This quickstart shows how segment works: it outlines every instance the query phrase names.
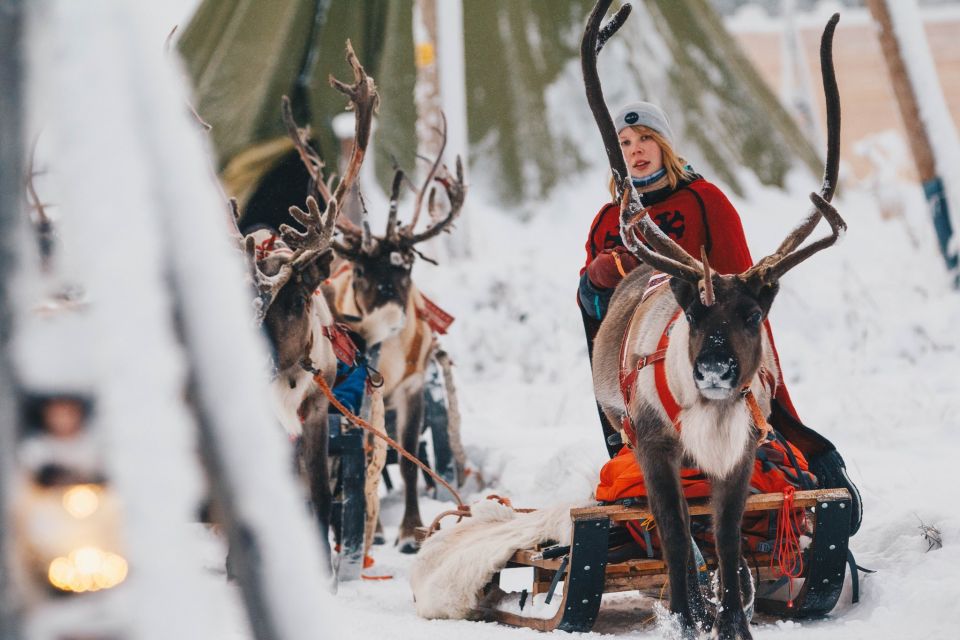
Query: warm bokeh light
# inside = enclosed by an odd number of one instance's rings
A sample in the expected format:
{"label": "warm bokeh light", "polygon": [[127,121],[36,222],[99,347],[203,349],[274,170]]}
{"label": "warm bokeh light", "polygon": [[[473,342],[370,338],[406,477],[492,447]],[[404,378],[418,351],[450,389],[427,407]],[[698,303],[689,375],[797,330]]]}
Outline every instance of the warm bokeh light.
{"label": "warm bokeh light", "polygon": [[93,591],[114,587],[125,579],[128,569],[127,563],[121,556],[92,547],[85,547],[72,551],[66,558],[58,557],[51,562],[48,572],[49,581],[55,587],[64,591],[80,592]]}
{"label": "warm bokeh light", "polygon": [[74,517],[78,519],[82,519],[87,517],[94,513],[99,507],[99,488],[94,485],[77,485],[66,491],[63,496],[63,505],[67,512]]}

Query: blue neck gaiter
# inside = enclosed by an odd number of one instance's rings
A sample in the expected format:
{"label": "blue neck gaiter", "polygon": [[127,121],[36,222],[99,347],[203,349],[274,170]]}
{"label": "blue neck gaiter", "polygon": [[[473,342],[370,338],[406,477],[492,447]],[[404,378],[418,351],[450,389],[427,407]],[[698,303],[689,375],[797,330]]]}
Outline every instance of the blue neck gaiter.
{"label": "blue neck gaiter", "polygon": [[635,188],[641,189],[654,183],[662,179],[666,174],[666,168],[662,168],[651,175],[640,178],[631,177],[632,181]]}

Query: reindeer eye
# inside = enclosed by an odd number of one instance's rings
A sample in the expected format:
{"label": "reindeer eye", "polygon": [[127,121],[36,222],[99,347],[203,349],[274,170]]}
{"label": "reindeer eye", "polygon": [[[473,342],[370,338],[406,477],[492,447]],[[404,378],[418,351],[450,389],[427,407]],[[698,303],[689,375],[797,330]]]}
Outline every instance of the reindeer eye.
{"label": "reindeer eye", "polygon": [[693,313],[690,311],[685,311],[685,316],[688,322],[691,326],[695,326],[695,319]]}
{"label": "reindeer eye", "polygon": [[758,310],[750,314],[747,318],[745,324],[749,327],[755,329],[759,327],[762,321],[762,312]]}

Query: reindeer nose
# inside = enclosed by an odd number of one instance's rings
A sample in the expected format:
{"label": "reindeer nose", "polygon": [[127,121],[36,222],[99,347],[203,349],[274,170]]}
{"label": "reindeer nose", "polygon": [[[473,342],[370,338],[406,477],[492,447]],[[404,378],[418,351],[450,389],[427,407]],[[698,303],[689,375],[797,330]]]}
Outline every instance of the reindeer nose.
{"label": "reindeer nose", "polygon": [[737,370],[736,361],[729,356],[721,353],[707,353],[697,358],[694,373],[695,381],[701,386],[718,386],[729,387],[735,378]]}

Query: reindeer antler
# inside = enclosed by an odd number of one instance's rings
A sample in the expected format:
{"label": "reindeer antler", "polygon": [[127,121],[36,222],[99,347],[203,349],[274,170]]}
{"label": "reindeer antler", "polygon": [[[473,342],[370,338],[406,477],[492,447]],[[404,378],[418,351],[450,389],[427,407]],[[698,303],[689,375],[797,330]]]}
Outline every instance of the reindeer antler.
{"label": "reindeer antler", "polygon": [[[644,208],[633,186],[620,148],[616,129],[605,102],[597,69],[597,55],[605,43],[624,23],[630,12],[630,5],[624,5],[603,29],[599,25],[613,0],[598,0],[588,19],[581,44],[581,60],[587,99],[603,139],[620,203],[621,236],[626,247],[651,266],[696,285],[703,291],[705,305],[713,299],[712,276],[703,250],[703,264],[688,254],[656,225]],[[846,228],[846,224],[829,202],[835,190],[839,161],[840,106],[832,55],[832,41],[839,15],[835,13],[826,25],[821,42],[821,67],[827,103],[828,153],[820,194],[810,194],[815,208],[787,237],[778,249],[739,276],[744,280],[772,282],[815,253],[834,244]],[[831,227],[831,234],[801,249],[796,250],[815,228],[821,217],[826,218]],[[636,235],[638,230],[654,250],[648,249]]]}
{"label": "reindeer antler", "polygon": [[404,178],[404,174],[403,170],[399,168],[395,170],[391,191],[389,211],[385,238],[389,241],[398,241],[397,232],[397,220],[399,196]]}
{"label": "reindeer antler", "polygon": [[281,115],[289,136],[293,142],[302,162],[310,177],[310,188],[325,204],[332,198],[328,185],[324,182],[322,172],[325,166],[324,162],[309,143],[310,131],[309,126],[302,128],[298,126],[292,113],[291,100],[284,94],[281,98]]}
{"label": "reindeer antler", "polygon": [[[440,111],[442,127],[440,130],[441,136],[441,144],[436,157],[424,179],[423,185],[417,193],[413,216],[408,227],[411,231],[415,228],[418,222],[424,195],[428,190],[435,175],[440,167],[446,147],[448,134],[447,120],[444,111]],[[430,190],[431,195],[434,192]]]}
{"label": "reindeer antler", "polygon": [[[827,154],[823,179],[819,195],[810,194],[814,206],[805,219],[793,230],[773,253],[763,258],[740,276],[746,280],[758,279],[763,282],[770,282],[777,279],[801,262],[822,249],[835,244],[846,227],[846,223],[829,203],[836,189],[840,152],[840,100],[832,56],[833,38],[840,14],[834,13],[825,27],[821,40],[821,69],[825,93],[828,131]],[[809,236],[822,218],[826,218],[831,228],[831,235],[812,243],[802,249],[797,249]]]}
{"label": "reindeer antler", "polygon": [[[282,225],[280,229],[281,238],[293,252],[281,265],[276,274],[268,275],[260,269],[260,261],[263,257],[259,255],[255,237],[251,234],[244,238],[244,247],[251,269],[252,278],[258,293],[256,308],[256,320],[262,324],[267,312],[281,290],[297,272],[309,265],[317,256],[330,248],[338,208],[335,201],[327,209],[327,215],[324,217],[315,198],[309,195],[306,201],[308,211],[304,211],[298,207],[292,205],[289,210],[291,216],[306,228],[306,232],[301,233],[289,225]],[[236,201],[231,199],[231,207],[237,212]]]}
{"label": "reindeer antler", "polygon": [[[826,102],[827,136],[827,154],[820,194],[825,201],[830,202],[835,192],[838,176],[840,153],[840,138],[841,116],[839,93],[833,61],[833,38],[840,14],[834,13],[828,22],[821,37],[820,58],[822,79]],[[813,207],[807,219],[788,236],[773,255],[784,255],[792,251],[806,239],[821,220],[819,208]]]}
{"label": "reindeer antler", "polygon": [[[457,155],[456,162],[456,176],[451,176],[446,166],[441,167],[439,174],[435,176],[434,180],[442,185],[447,196],[449,210],[444,218],[436,221],[424,231],[418,234],[413,233],[412,226],[404,228],[404,232],[401,236],[401,242],[409,248],[416,244],[434,237],[443,231],[448,231],[450,227],[462,208],[465,199],[466,189],[461,158]],[[432,210],[435,202],[434,191],[433,189],[428,200],[428,207]]]}
{"label": "reindeer antler", "polygon": [[288,245],[295,250],[297,266],[308,263],[315,255],[328,249],[334,231],[336,219],[339,207],[334,199],[328,204],[326,218],[322,216],[317,202],[312,196],[308,196],[306,202],[308,211],[304,211],[296,206],[289,207],[289,213],[298,222],[306,228],[306,233],[301,233],[289,225],[281,225],[280,230],[281,236]]}
{"label": "reindeer antler", "polygon": [[[299,129],[293,117],[289,100],[285,95],[282,99],[282,112],[285,125],[304,166],[311,178],[311,184],[317,196],[330,206],[330,202],[342,203],[348,190],[353,186],[365,157],[372,128],[372,119],[379,106],[379,96],[374,80],[366,72],[357,57],[349,38],[346,42],[346,59],[353,72],[354,84],[347,84],[330,75],[328,80],[331,86],[349,98],[348,109],[355,112],[355,131],[349,161],[335,189],[332,189],[333,176],[328,182],[324,182],[322,174],[324,163],[308,143],[308,129]],[[337,216],[336,225],[342,232],[359,240],[363,231],[348,220]]]}
{"label": "reindeer antler", "polygon": [[[597,55],[607,41],[626,22],[632,6],[626,3],[602,29],[601,22],[613,0],[598,0],[587,21],[581,43],[581,62],[587,99],[601,134],[621,204],[620,227],[621,237],[626,247],[646,262],[666,272],[697,284],[703,276],[702,266],[662,231],[649,216],[635,191],[620,147],[618,135],[604,98],[602,87],[597,69]],[[657,253],[649,251],[635,234],[638,228],[644,239],[652,245]]]}

